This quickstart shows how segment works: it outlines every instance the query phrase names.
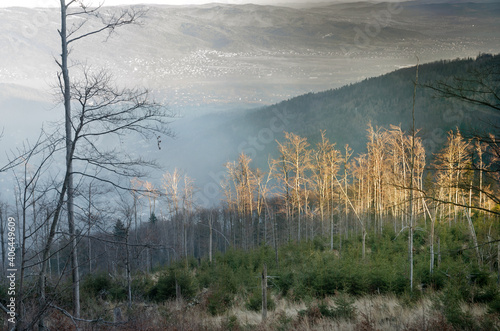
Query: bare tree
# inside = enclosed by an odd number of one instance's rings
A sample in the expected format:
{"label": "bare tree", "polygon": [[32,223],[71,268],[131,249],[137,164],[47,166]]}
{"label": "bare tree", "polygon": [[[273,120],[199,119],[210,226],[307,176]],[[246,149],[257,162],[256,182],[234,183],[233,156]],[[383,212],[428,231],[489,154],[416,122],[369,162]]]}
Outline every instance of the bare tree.
{"label": "bare tree", "polygon": [[310,168],[310,152],[307,148],[309,145],[306,138],[304,138],[292,133],[285,132],[285,137],[286,141],[283,143],[278,143],[279,151],[283,165],[283,169],[289,169],[286,184],[291,191],[292,205],[296,211],[297,219],[297,240],[300,241],[302,236],[301,232],[302,224],[302,216],[304,208],[302,199],[306,199],[305,191],[306,189],[306,179],[305,172]]}
{"label": "bare tree", "polygon": [[[110,74],[102,70],[93,71],[87,67],[81,68],[80,79],[70,79],[69,69],[69,46],[86,37],[106,31],[110,33],[120,26],[136,23],[143,13],[132,10],[125,10],[117,14],[101,15],[100,8],[91,9],[81,1],[69,1],[61,0],[61,28],[59,32],[62,50],[60,60],[56,61],[60,68],[59,86],[65,109],[66,164],[62,183],[60,188],[54,213],[51,218],[48,236],[43,249],[42,266],[39,275],[40,311],[45,311],[48,306],[45,290],[46,263],[55,235],[63,204],[67,202],[69,234],[71,238],[72,246],[73,296],[73,313],[76,318],[80,315],[79,298],[79,277],[76,247],[77,243],[74,220],[74,195],[73,176],[89,178],[124,189],[119,180],[110,180],[108,176],[128,177],[139,176],[141,172],[139,166],[155,165],[140,158],[136,158],[113,149],[106,149],[97,144],[97,140],[104,135],[113,135],[122,136],[129,133],[142,135],[147,137],[170,133],[165,127],[167,114],[164,108],[150,99],[147,90],[119,88],[115,85]],[[95,29],[85,29],[92,16],[101,19],[102,27]],[[67,18],[71,16],[77,16],[83,18],[68,29]],[[43,315],[39,319],[39,330],[46,330]],[[88,170],[90,168],[97,169],[93,172]]]}
{"label": "bare tree", "polygon": [[[59,32],[61,43],[61,59],[56,61],[61,71],[59,75],[59,85],[63,99],[65,111],[66,162],[67,178],[65,182],[66,187],[65,192],[67,196],[68,226],[72,244],[73,300],[74,307],[73,308],[75,317],[79,318],[80,312],[79,275],[77,253],[77,240],[75,232],[74,213],[73,156],[75,142],[77,134],[73,121],[72,106],[72,100],[74,93],[74,87],[72,86],[69,71],[69,46],[73,43],[86,37],[106,31],[110,33],[120,26],[135,23],[142,13],[138,13],[132,10],[126,10],[117,15],[113,15],[109,18],[105,18],[106,16],[100,15],[99,8],[89,8],[83,0],[60,0],[61,26]],[[84,28],[89,21],[91,16],[100,18],[102,23],[101,27],[89,30]],[[68,28],[67,19],[71,16],[84,18]],[[92,98],[92,94],[84,93],[85,97]],[[72,5],[76,5],[74,11]],[[98,86],[100,81],[96,81]],[[96,89],[92,92],[96,94]],[[101,118],[101,120],[106,120],[106,118]]]}
{"label": "bare tree", "polygon": [[[437,97],[455,100],[467,105],[477,107],[479,116],[475,120],[482,121],[480,114],[487,114],[489,119],[500,117],[500,67],[498,55],[480,55],[476,61],[475,65],[468,69],[465,75],[455,77],[451,79],[430,84],[423,85],[434,91]],[[500,126],[498,120],[487,120],[484,131],[462,133],[466,140],[473,139],[473,143],[481,146],[472,157],[467,169],[476,172],[480,179],[472,184],[464,182],[461,188],[469,190],[480,195],[479,202],[476,206],[459,201],[436,197],[443,203],[452,204],[459,207],[470,208],[498,215],[498,211],[485,207],[485,199],[491,200],[493,204],[500,204],[500,197],[497,193],[500,180],[500,144],[499,140]],[[484,184],[487,182],[491,183],[492,187]],[[487,67],[482,63],[487,60]],[[463,170],[467,170],[465,166]]]}
{"label": "bare tree", "polygon": [[[189,177],[186,174],[183,179],[184,179],[184,185],[182,194],[183,216],[183,225],[184,247],[184,254],[186,258],[186,262],[187,264],[188,248],[187,249],[188,242],[188,231],[192,226],[193,217],[194,209],[194,194],[195,190],[194,181]],[[192,234],[191,239],[192,253],[194,250],[194,237]]]}
{"label": "bare tree", "polygon": [[130,233],[134,211],[134,207],[132,206],[121,195],[120,207],[121,213],[125,219],[125,224],[123,224],[123,231],[117,235],[121,236],[117,240],[123,242],[123,247],[125,250],[124,262],[125,264],[125,274],[127,286],[127,298],[129,309],[132,304],[132,284],[131,269],[130,246]]}
{"label": "bare tree", "polygon": [[15,328],[22,329],[26,328],[25,307],[26,289],[26,276],[32,268],[39,266],[39,256],[35,249],[39,240],[43,242],[43,219],[37,217],[38,212],[36,208],[39,204],[47,206],[51,205],[45,200],[50,200],[51,196],[50,192],[54,188],[51,181],[44,183],[42,179],[47,174],[52,162],[52,157],[57,151],[57,142],[49,135],[42,131],[33,145],[26,141],[22,148],[17,150],[7,166],[11,169],[16,183],[15,192],[18,232],[16,244],[19,250],[16,260],[19,273],[19,282],[16,297],[16,304],[18,308]]}
{"label": "bare tree", "polygon": [[321,232],[324,236],[325,230],[325,215],[329,215],[330,221],[330,249],[333,250],[333,232],[334,226],[333,221],[334,199],[334,187],[336,187],[336,183],[335,179],[339,168],[340,158],[340,154],[329,141],[326,137],[324,131],[321,132],[322,140],[317,145],[315,150],[312,153],[312,160],[311,164],[312,176],[312,182],[314,187],[320,215],[321,227]]}
{"label": "bare tree", "polygon": [[[167,172],[163,174],[163,181],[162,185],[164,194],[167,201],[171,221],[173,225],[175,234],[179,234],[178,229],[180,229],[182,225],[181,222],[183,222],[180,207],[181,209],[181,186],[182,174],[177,168],[172,172]],[[183,245],[183,241],[181,236],[175,235],[175,237],[178,241],[177,246],[179,251],[184,252]]]}
{"label": "bare tree", "polygon": [[418,80],[418,56],[417,58],[416,75],[416,79],[414,83],[414,87],[412,107],[412,112],[411,143],[410,166],[410,184],[409,188],[410,192],[409,204],[408,211],[410,220],[409,225],[409,234],[408,238],[409,242],[409,248],[410,278],[410,291],[413,291],[414,263],[413,246],[414,242],[413,238],[414,232],[414,212],[413,208],[414,186],[415,164],[415,141],[416,137],[415,116],[415,111],[416,95]]}
{"label": "bare tree", "polygon": [[[251,159],[246,154],[241,153],[237,162],[230,162],[226,163],[227,175],[227,184],[232,183],[226,188],[229,190],[234,190],[234,193],[227,192],[226,196],[230,199],[233,195],[236,198],[231,202],[235,204],[238,218],[238,223],[240,242],[243,248],[248,249],[251,243],[255,244],[255,238],[254,235],[257,230],[253,226],[253,213],[256,203],[254,200],[256,190],[258,186],[254,172],[250,166]],[[250,240],[252,237],[254,240]]]}

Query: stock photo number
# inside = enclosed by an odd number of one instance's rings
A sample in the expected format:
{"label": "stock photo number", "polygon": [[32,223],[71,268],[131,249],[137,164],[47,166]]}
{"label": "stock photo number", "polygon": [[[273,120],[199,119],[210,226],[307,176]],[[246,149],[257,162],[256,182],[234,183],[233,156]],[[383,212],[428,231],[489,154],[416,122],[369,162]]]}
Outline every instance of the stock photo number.
{"label": "stock photo number", "polygon": [[9,217],[7,227],[8,232],[7,233],[8,259],[7,257],[7,276],[8,284],[7,293],[8,297],[7,308],[9,317],[8,319],[9,323],[16,324],[16,274],[17,270],[16,265],[16,251],[17,247],[16,238],[15,227],[16,221],[13,217]]}

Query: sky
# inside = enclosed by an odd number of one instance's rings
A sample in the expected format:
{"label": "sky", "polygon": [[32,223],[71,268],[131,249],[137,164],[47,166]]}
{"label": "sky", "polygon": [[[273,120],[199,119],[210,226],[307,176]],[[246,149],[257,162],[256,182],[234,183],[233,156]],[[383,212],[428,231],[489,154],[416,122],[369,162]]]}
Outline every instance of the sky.
{"label": "sky", "polygon": [[[224,3],[242,4],[243,3],[263,3],[270,4],[274,3],[295,2],[305,3],[314,2],[323,2],[324,0],[271,0],[84,0],[88,4],[96,5],[103,1],[106,6],[124,5],[145,3],[150,4],[157,4],[180,5],[194,4],[213,3],[213,2]],[[55,7],[59,6],[60,2],[59,0],[0,0],[0,8],[19,6],[26,7]]]}

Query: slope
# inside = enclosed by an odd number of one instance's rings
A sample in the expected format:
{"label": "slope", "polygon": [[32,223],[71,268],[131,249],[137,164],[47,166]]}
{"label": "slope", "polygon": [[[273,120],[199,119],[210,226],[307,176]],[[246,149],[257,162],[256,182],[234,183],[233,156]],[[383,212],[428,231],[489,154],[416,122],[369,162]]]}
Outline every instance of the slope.
{"label": "slope", "polygon": [[[411,127],[411,114],[416,67],[399,69],[391,73],[339,88],[317,93],[311,93],[287,100],[272,106],[248,111],[241,118],[234,120],[231,126],[223,126],[228,135],[234,137],[235,145],[239,152],[243,151],[256,159],[258,166],[265,166],[269,154],[276,155],[276,144],[273,140],[282,138],[281,129],[292,132],[308,138],[309,143],[313,144],[319,141],[320,130],[326,130],[328,138],[340,148],[347,144],[354,148],[355,154],[365,151],[367,125],[388,127],[392,125],[401,125],[407,132]],[[475,71],[488,72],[500,66],[500,56],[481,55],[476,59],[469,59],[435,62],[419,66],[419,85],[417,89],[415,111],[416,126],[424,142],[428,156],[438,151],[445,140],[447,131],[457,128],[466,132],[489,130],[491,124],[500,123],[500,115],[489,112],[485,109],[465,104],[455,100],[438,98],[432,90],[423,86],[427,84],[433,84],[439,81],[451,81],[457,77],[468,77]]]}

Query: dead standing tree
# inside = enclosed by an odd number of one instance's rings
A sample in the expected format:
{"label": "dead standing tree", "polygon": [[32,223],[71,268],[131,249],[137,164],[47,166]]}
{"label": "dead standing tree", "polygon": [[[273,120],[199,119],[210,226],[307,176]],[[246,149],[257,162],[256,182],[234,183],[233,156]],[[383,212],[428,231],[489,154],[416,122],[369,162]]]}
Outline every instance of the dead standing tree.
{"label": "dead standing tree", "polygon": [[[68,47],[73,43],[84,38],[106,31],[110,33],[120,26],[136,23],[144,13],[131,10],[123,10],[118,14],[100,15],[99,8],[90,9],[81,1],[69,1],[61,0],[61,28],[59,32],[62,50],[60,61],[56,61],[62,71],[58,74],[60,91],[62,96],[65,110],[66,166],[54,213],[50,221],[50,230],[43,249],[42,266],[39,275],[39,317],[33,321],[32,326],[38,319],[39,330],[45,330],[44,315],[51,302],[46,298],[45,285],[46,264],[53,242],[63,205],[67,202],[69,233],[72,243],[73,299],[74,304],[73,313],[77,319],[80,314],[79,297],[79,281],[73,206],[73,177],[78,175],[92,178],[122,188],[107,176],[136,177],[140,175],[139,167],[155,165],[140,158],[135,158],[114,149],[106,150],[96,144],[97,139],[105,135],[123,135],[127,133],[138,133],[147,137],[171,133],[165,128],[167,115],[166,110],[160,105],[150,100],[147,90],[118,88],[113,83],[112,76],[104,71],[93,72],[88,68],[82,68],[81,79],[72,83],[69,75]],[[83,29],[91,17],[101,18],[102,26],[94,30]],[[68,29],[67,20],[71,15],[84,18]],[[90,168],[100,169],[92,174],[87,169]],[[72,113],[72,106],[76,107],[76,113]],[[75,167],[75,163],[81,163],[82,167]],[[73,11],[71,5],[77,5]]]}
{"label": "dead standing tree", "polygon": [[[482,258],[471,217],[471,209],[488,214],[488,217],[500,214],[496,209],[487,207],[485,203],[488,199],[494,205],[500,204],[500,198],[498,191],[500,180],[500,145],[499,141],[500,129],[499,119],[500,113],[500,56],[480,55],[477,59],[475,64],[462,75],[448,80],[424,85],[434,91],[437,97],[455,100],[476,108],[474,121],[484,122],[481,116],[487,114],[487,123],[483,130],[464,134],[449,132],[447,146],[438,154],[436,165],[438,193],[431,197],[437,204],[441,204],[441,215],[445,212],[442,207],[448,205],[447,217],[450,217],[452,207],[455,220],[458,208],[463,209],[468,222],[478,263],[482,263]],[[478,195],[478,201],[472,200],[473,194]]]}
{"label": "dead standing tree", "polygon": [[[311,154],[310,150],[308,150],[309,144],[306,139],[292,133],[285,132],[285,137],[286,141],[283,144],[278,141],[278,147],[283,165],[283,172],[287,174],[284,181],[288,197],[288,189],[292,192],[291,196],[292,206],[292,211],[296,209],[297,221],[297,241],[301,240],[302,215],[306,205],[302,206],[303,200],[306,200],[307,191],[306,186],[307,178],[306,180],[305,172],[310,168]],[[285,168],[291,169],[287,172]],[[280,161],[274,161],[277,163]]]}
{"label": "dead standing tree", "polygon": [[[434,91],[437,97],[456,100],[468,105],[477,107],[478,117],[473,119],[479,122],[483,121],[481,114],[488,114],[488,120],[483,132],[462,133],[466,139],[471,138],[476,143],[481,145],[482,151],[476,153],[472,159],[469,167],[463,167],[463,170],[470,170],[475,172],[480,179],[472,184],[464,181],[459,187],[464,190],[469,190],[481,196],[478,205],[471,205],[463,201],[451,201],[442,197],[436,198],[438,202],[468,209],[470,208],[496,215],[500,213],[484,206],[483,199],[489,199],[495,204],[500,204],[500,197],[497,193],[500,180],[500,144],[499,140],[500,130],[499,118],[500,114],[500,56],[482,55],[476,60],[477,64],[466,72],[465,75],[455,77],[446,81],[441,81],[423,86]],[[488,187],[485,183],[491,183],[492,187]],[[483,63],[489,63],[485,67]]]}
{"label": "dead standing tree", "polygon": [[[77,239],[75,234],[74,211],[74,200],[73,169],[72,155],[75,151],[71,149],[76,135],[72,121],[72,112],[71,108],[72,100],[72,88],[69,70],[69,46],[73,43],[79,40],[104,31],[113,32],[115,28],[124,25],[135,23],[142,14],[131,10],[126,10],[109,18],[104,18],[99,11],[100,7],[91,9],[85,4],[83,0],[60,0],[61,22],[61,26],[59,32],[61,43],[61,56],[60,61],[56,60],[61,72],[58,75],[59,81],[59,85],[63,99],[65,114],[66,159],[67,177],[64,182],[66,186],[68,223],[68,228],[72,247],[71,260],[73,283],[73,289],[74,315],[78,318],[80,313],[79,276],[77,256]],[[89,22],[91,16],[96,17],[101,19],[102,23],[101,27],[96,29],[90,30],[85,29],[85,25]],[[75,16],[83,19],[68,28],[67,19],[71,16]],[[72,10],[72,5],[76,5],[76,9]]]}
{"label": "dead standing tree", "polygon": [[39,222],[36,216],[39,212],[36,208],[40,205],[49,205],[46,200],[49,193],[53,187],[50,183],[41,183],[43,178],[47,173],[51,165],[53,158],[53,154],[57,152],[57,142],[51,136],[47,136],[43,129],[37,140],[33,145],[27,142],[23,146],[23,150],[18,150],[18,156],[14,156],[7,167],[11,167],[15,181],[16,203],[18,225],[18,236],[17,243],[19,246],[19,255],[16,259],[19,272],[19,278],[18,287],[16,295],[16,306],[20,308],[16,311],[16,324],[13,326],[20,331],[26,322],[26,308],[25,301],[30,291],[27,276],[32,268],[38,266],[38,254],[29,248],[41,238],[43,239],[43,226],[44,222]]}
{"label": "dead standing tree", "polygon": [[[70,175],[90,178],[105,184],[109,184],[121,189],[127,189],[127,187],[119,185],[120,180],[112,180],[111,177],[138,177],[142,175],[141,168],[145,166],[155,166],[154,162],[132,157],[122,150],[110,149],[96,145],[96,140],[103,136],[112,135],[122,136],[128,133],[138,133],[146,136],[170,133],[165,128],[167,115],[166,110],[160,105],[150,101],[147,91],[124,89],[120,90],[112,86],[110,76],[102,72],[96,74],[86,73],[84,80],[73,86],[73,98],[79,106],[78,113],[73,116],[71,124],[75,129],[71,147],[70,162],[76,164],[75,170],[67,166],[64,180],[59,195],[57,206],[51,221],[49,234],[43,250],[42,262],[48,259],[50,250],[56,231],[58,222],[68,187],[68,179]],[[46,266],[44,262],[39,277],[39,286],[42,312],[45,305],[45,278]],[[92,173],[90,169],[96,169]]]}

